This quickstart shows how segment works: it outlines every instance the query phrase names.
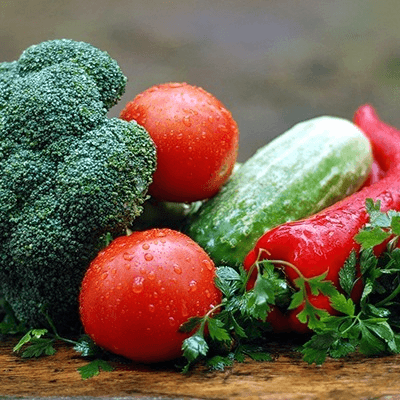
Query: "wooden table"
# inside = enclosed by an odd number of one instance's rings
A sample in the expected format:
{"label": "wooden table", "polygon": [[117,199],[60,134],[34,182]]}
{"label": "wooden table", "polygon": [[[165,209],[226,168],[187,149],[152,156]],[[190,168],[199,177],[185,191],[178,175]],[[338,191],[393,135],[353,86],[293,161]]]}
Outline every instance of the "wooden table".
{"label": "wooden table", "polygon": [[76,397],[86,396],[93,397],[155,398],[182,399],[225,399],[302,400],[315,399],[346,400],[359,399],[400,400],[400,356],[369,358],[357,355],[341,360],[329,360],[322,366],[311,366],[302,361],[299,353],[295,351],[292,346],[272,345],[275,360],[271,362],[254,362],[249,360],[243,363],[238,363],[223,372],[208,372],[201,367],[197,367],[187,375],[183,375],[175,370],[172,365],[154,366],[147,366],[131,364],[113,363],[115,370],[111,372],[104,372],[93,378],[83,381],[76,369],[88,363],[72,349],[62,344],[57,345],[58,351],[54,356],[25,360],[11,352],[16,340],[0,341],[0,400],[5,396],[21,396],[26,398],[51,396]]}

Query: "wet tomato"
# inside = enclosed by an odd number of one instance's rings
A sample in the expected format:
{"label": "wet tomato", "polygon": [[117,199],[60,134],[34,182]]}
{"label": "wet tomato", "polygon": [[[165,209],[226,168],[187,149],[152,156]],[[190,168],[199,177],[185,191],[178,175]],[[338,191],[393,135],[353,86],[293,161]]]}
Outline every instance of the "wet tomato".
{"label": "wet tomato", "polygon": [[86,332],[100,347],[138,362],[150,363],[171,360],[182,355],[181,347],[183,340],[190,335],[179,332],[179,326],[193,316],[203,316],[221,301],[221,294],[214,284],[215,266],[205,251],[189,238],[180,232],[165,228],[134,232],[130,235],[117,238],[94,259],[84,277],[79,299],[81,319]]}
{"label": "wet tomato", "polygon": [[168,83],[154,86],[141,93],[128,103],[119,117],[128,121],[134,120],[147,129],[154,142],[157,150],[157,167],[149,193],[155,198],[162,201],[183,202],[189,202],[206,199],[215,195],[230,176],[237,158],[239,135],[238,127],[231,114],[218,99],[203,89],[184,83]]}

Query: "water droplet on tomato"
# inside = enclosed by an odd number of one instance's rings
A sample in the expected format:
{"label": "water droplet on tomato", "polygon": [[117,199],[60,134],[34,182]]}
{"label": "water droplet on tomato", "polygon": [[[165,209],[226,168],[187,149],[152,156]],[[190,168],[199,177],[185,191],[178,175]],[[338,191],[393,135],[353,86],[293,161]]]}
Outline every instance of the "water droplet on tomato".
{"label": "water droplet on tomato", "polygon": [[148,308],[149,312],[154,312],[155,310],[155,306],[153,304],[149,304]]}
{"label": "water droplet on tomato", "polygon": [[182,270],[180,266],[176,264],[174,264],[173,268],[175,273],[179,274],[178,275],[182,274]]}
{"label": "water droplet on tomato", "polygon": [[138,294],[142,292],[144,288],[143,282],[144,284],[144,277],[140,276],[136,276],[134,280],[132,289],[134,293]]}
{"label": "water droplet on tomato", "polygon": [[133,259],[133,255],[129,253],[124,253],[123,256],[124,260],[129,261],[131,261]]}
{"label": "water droplet on tomato", "polygon": [[106,272],[101,275],[101,279],[104,280],[108,277],[108,273]]}
{"label": "water droplet on tomato", "polygon": [[209,290],[205,290],[206,297],[209,299],[211,296],[211,294]]}
{"label": "water droplet on tomato", "polygon": [[146,261],[152,261],[153,259],[153,255],[149,253],[145,253],[144,257]]}
{"label": "water droplet on tomato", "polygon": [[190,117],[190,115],[185,116],[182,120],[183,124],[188,127],[191,127],[192,123]]}
{"label": "water droplet on tomato", "polygon": [[182,302],[182,307],[181,309],[182,317],[188,317],[189,313],[186,302]]}
{"label": "water droplet on tomato", "polygon": [[169,322],[171,326],[174,326],[175,324],[175,319],[173,317],[169,317]]}
{"label": "water droplet on tomato", "polygon": [[154,271],[150,271],[148,274],[148,279],[153,280],[155,279],[155,273]]}
{"label": "water droplet on tomato", "polygon": [[147,243],[144,243],[142,246],[142,247],[144,250],[148,250],[150,247],[151,246]]}
{"label": "water droplet on tomato", "polygon": [[209,260],[205,259],[202,262],[204,266],[206,266],[207,269],[211,271],[213,270],[213,266],[211,262]]}
{"label": "water droplet on tomato", "polygon": [[189,291],[193,292],[197,290],[197,282],[194,280],[192,280],[189,284]]}

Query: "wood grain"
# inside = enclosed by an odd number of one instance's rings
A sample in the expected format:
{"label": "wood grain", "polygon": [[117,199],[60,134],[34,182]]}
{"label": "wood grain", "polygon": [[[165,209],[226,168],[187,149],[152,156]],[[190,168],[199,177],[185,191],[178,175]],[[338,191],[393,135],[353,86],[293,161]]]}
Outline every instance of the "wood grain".
{"label": "wood grain", "polygon": [[93,378],[83,381],[76,369],[88,363],[72,349],[62,344],[57,344],[57,352],[54,356],[25,360],[11,352],[16,341],[7,340],[0,343],[0,395],[7,396],[89,396],[93,397],[130,396],[138,395],[204,399],[215,399],[312,400],[317,399],[342,400],[365,399],[400,400],[400,356],[393,356],[374,358],[367,358],[360,356],[353,356],[343,360],[329,360],[322,366],[311,366],[302,361],[298,353],[289,346],[274,347],[275,361],[260,363],[248,360],[222,372],[208,372],[199,366],[187,375],[182,375],[171,365],[147,366],[133,364],[113,363],[115,370],[111,372],[104,372]]}

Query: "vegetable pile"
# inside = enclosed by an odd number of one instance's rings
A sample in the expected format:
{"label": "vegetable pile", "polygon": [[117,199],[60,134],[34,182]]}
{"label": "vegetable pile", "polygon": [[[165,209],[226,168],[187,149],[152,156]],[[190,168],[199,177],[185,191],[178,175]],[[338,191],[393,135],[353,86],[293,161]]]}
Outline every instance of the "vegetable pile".
{"label": "vegetable pile", "polygon": [[[86,43],[63,39],[45,42],[26,49],[17,61],[0,63],[0,288],[4,320],[0,325],[0,333],[26,333],[14,349],[27,357],[54,354],[54,340],[65,340],[83,355],[96,358],[80,372],[85,379],[111,367],[104,359],[114,353],[144,364],[174,360],[186,371],[199,360],[212,369],[222,369],[248,357],[261,361],[270,360],[268,341],[284,331],[302,338],[301,352],[306,363],[322,364],[327,356],[338,358],[357,351],[367,355],[400,353],[400,131],[380,120],[372,106],[364,105],[356,111],[353,122],[325,115],[299,124],[264,147],[242,165],[236,164],[239,134],[236,122],[220,101],[202,89],[183,83],[170,83],[151,87],[126,105],[119,118],[107,118],[107,111],[121,98],[127,80],[116,63],[108,54]],[[73,333],[66,340],[59,332]],[[87,334],[79,338],[80,328]]]}

